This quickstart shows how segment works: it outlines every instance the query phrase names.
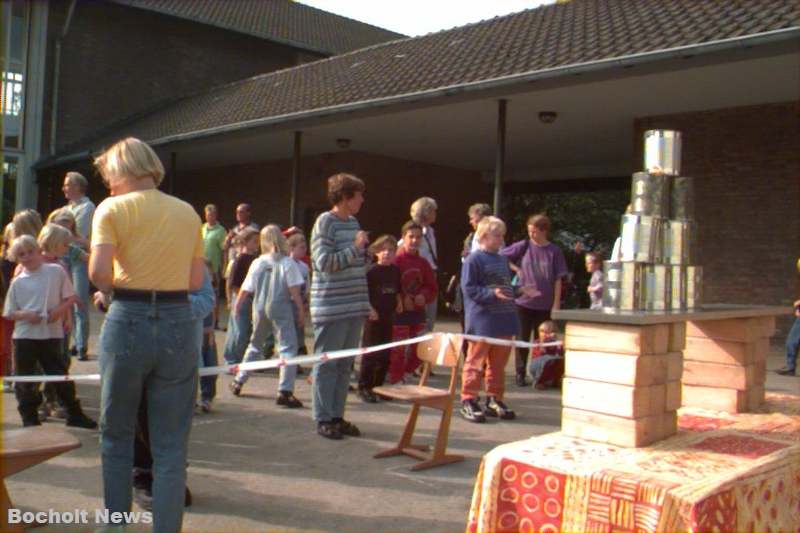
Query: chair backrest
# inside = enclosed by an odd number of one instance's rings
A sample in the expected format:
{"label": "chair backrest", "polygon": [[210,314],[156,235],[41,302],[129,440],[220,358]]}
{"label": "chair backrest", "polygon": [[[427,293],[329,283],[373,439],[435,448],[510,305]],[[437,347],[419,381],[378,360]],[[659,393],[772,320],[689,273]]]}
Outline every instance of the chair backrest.
{"label": "chair backrest", "polygon": [[432,366],[436,365],[450,367],[450,376],[448,388],[448,394],[452,397],[454,397],[459,374],[459,366],[463,339],[461,335],[436,333],[431,340],[421,342],[417,346],[417,355],[419,359],[425,363],[423,371],[421,375],[419,385],[426,386]]}
{"label": "chair backrest", "polygon": [[422,342],[417,345],[417,355],[420,360],[431,364],[440,366],[453,367],[458,365],[461,351],[462,336],[455,334],[445,334],[437,333],[432,339]]}

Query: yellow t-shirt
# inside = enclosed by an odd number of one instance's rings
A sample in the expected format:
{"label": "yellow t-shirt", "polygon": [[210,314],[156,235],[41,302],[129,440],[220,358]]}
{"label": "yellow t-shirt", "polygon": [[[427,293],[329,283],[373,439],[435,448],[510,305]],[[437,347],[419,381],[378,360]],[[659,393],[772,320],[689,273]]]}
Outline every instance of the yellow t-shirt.
{"label": "yellow t-shirt", "polygon": [[91,245],[111,244],[115,246],[113,287],[118,288],[157,290],[188,290],[192,258],[203,258],[203,247],[200,218],[190,204],[155,189],[149,189],[107,198],[97,206],[93,221],[91,240]]}

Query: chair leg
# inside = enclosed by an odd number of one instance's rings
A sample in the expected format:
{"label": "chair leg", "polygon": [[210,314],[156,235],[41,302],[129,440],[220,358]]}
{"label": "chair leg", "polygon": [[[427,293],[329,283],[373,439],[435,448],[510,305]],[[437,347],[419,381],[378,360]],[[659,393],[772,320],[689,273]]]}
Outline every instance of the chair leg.
{"label": "chair leg", "polygon": [[[372,457],[377,458],[384,458],[403,454],[403,448],[420,448],[417,446],[411,445],[411,441],[415,429],[420,407],[418,404],[414,404],[409,414],[406,425],[396,447],[379,452]],[[428,449],[425,447],[421,449]]]}
{"label": "chair leg", "polygon": [[[22,532],[26,529],[22,524],[8,524],[8,510],[13,508],[8,492],[6,488],[4,479],[0,479],[0,512],[3,514],[0,517],[0,528],[3,532],[14,533]],[[31,526],[37,525],[36,523]]]}
{"label": "chair leg", "polygon": [[450,403],[443,411],[435,445],[432,453],[430,459],[413,465],[410,469],[416,471],[465,460],[462,455],[446,455],[446,450],[449,437],[449,428],[452,415],[452,403]]}

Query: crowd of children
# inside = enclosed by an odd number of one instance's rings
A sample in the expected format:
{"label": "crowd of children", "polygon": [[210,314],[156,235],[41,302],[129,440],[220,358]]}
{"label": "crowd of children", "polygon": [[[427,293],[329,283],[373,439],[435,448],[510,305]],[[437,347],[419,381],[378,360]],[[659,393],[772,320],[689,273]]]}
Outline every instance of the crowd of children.
{"label": "crowd of children", "polygon": [[[224,290],[229,310],[223,356],[225,364],[235,364],[267,358],[274,347],[284,361],[306,352],[304,326],[309,304],[310,275],[307,240],[300,230],[294,227],[282,233],[278,226],[268,225],[259,232],[252,224],[245,224],[235,233],[224,271]],[[69,369],[68,342],[74,298],[68,274],[74,265],[88,261],[87,241],[77,233],[74,215],[66,208],[52,212],[43,226],[35,210],[20,211],[7,229],[4,270],[15,264],[5,303],[3,332],[8,336],[9,325],[13,324],[14,365],[18,373],[66,374]],[[363,346],[373,346],[416,337],[425,332],[427,306],[436,301],[438,290],[435,272],[420,252],[424,228],[412,219],[402,226],[400,236],[382,235],[368,247],[369,263],[367,274],[370,310],[363,332]],[[498,338],[519,338],[520,325],[514,299],[522,295],[533,297],[539,292],[535,285],[521,287],[511,282],[514,275],[509,259],[499,253],[504,244],[505,224],[496,217],[484,216],[475,225],[470,251],[464,254],[460,287],[464,311],[464,332],[473,335]],[[469,342],[462,374],[462,416],[477,423],[489,416],[512,419],[515,412],[504,403],[505,367],[511,348],[484,342]],[[419,361],[414,344],[378,352],[361,358],[357,394],[366,404],[380,401],[373,389],[384,384],[410,383],[418,374]],[[81,413],[73,384],[47,384],[40,399],[38,384],[16,384],[20,411],[25,425],[35,425],[53,413],[67,418],[69,424],[92,428],[96,424]],[[533,347],[528,371],[535,388],[560,387],[564,366],[561,346]],[[299,366],[281,364],[276,404],[293,409],[304,405],[294,396],[294,385]],[[204,317],[200,367],[218,365],[214,326],[217,319],[217,306]],[[593,310],[602,306],[602,257],[593,252],[586,255],[586,269],[592,275],[588,290]],[[200,378],[198,409],[209,413],[216,393],[216,375]],[[229,386],[233,394],[239,397],[251,372],[238,368]],[[550,319],[538,326],[539,340],[545,343],[555,340],[556,326]],[[209,261],[213,294],[219,294],[217,270]],[[479,396],[484,380],[487,398],[482,407]],[[41,277],[46,283],[30,282]]]}

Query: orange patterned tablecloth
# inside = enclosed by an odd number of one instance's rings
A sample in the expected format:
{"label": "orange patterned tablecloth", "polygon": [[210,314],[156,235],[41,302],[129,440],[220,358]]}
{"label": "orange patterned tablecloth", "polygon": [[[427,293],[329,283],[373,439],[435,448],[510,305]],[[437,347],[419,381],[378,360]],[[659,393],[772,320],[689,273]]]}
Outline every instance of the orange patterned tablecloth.
{"label": "orange patterned tablecloth", "polygon": [[516,531],[525,532],[721,532],[740,531],[800,533],[800,396],[769,394],[762,413],[730,414],[683,408],[679,413],[680,432],[676,436],[644,448],[623,448],[581,440],[554,433],[500,446],[485,455],[476,481],[467,528],[467,533]]}

